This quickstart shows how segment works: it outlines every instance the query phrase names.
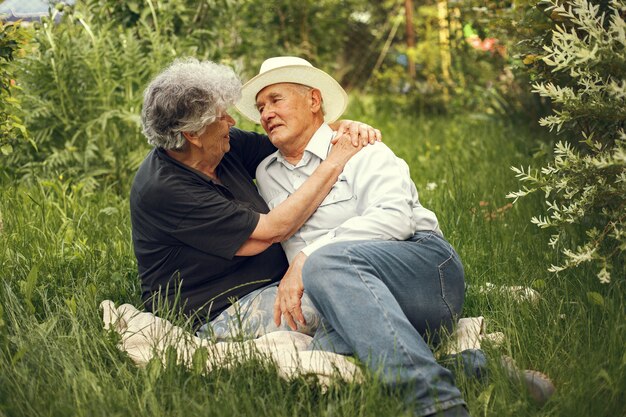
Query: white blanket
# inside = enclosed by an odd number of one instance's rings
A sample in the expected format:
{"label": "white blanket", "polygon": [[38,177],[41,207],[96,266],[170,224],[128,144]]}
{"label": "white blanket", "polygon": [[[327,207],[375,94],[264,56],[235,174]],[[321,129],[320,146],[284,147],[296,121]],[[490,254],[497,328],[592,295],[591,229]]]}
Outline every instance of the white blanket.
{"label": "white blanket", "polygon": [[[130,304],[124,304],[118,307],[110,300],[104,300],[100,306],[103,312],[104,328],[118,333],[121,337],[119,348],[127,353],[138,366],[146,365],[154,357],[162,359],[167,349],[171,347],[176,350],[179,363],[190,367],[195,353],[198,349],[206,349],[207,354],[206,369],[207,373],[216,367],[231,366],[247,359],[263,357],[274,362],[280,375],[287,380],[300,375],[315,374],[321,384],[326,387],[333,378],[338,378],[348,381],[359,381],[362,377],[360,369],[346,357],[331,352],[306,350],[311,342],[311,337],[297,332],[279,331],[270,333],[256,339],[243,342],[213,342],[208,339],[201,339],[163,319],[148,313],[140,311]],[[451,338],[446,353],[456,353],[466,349],[479,349],[481,340],[491,335],[484,335],[484,317],[462,318]]]}

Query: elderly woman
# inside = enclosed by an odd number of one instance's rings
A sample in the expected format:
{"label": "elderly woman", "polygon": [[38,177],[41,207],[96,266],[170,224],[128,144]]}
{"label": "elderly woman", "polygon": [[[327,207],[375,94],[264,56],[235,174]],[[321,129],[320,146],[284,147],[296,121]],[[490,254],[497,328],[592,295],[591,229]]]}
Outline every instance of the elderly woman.
{"label": "elderly woman", "polygon": [[[154,147],[140,166],[132,186],[130,200],[133,242],[142,286],[142,297],[148,309],[155,312],[162,304],[179,309],[201,322],[213,319],[229,306],[233,299],[241,299],[281,280],[288,266],[283,250],[277,243],[290,237],[316,209],[334,184],[346,163],[362,146],[361,142],[379,140],[380,132],[358,123],[334,124],[340,131],[351,130],[351,139],[342,134],[326,160],[304,184],[284,202],[270,211],[255,187],[254,176],[258,163],[276,150],[265,135],[234,129],[235,121],[226,110],[240,98],[241,81],[230,68],[210,62],[187,59],[175,62],[152,81],[145,91],[142,115],[143,133]],[[270,296],[270,309],[275,296]]]}

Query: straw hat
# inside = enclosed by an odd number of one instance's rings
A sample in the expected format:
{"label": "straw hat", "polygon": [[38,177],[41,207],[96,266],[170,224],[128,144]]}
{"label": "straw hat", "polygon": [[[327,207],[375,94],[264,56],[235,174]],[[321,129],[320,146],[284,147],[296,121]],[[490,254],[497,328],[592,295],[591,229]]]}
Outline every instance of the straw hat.
{"label": "straw hat", "polygon": [[328,123],[337,120],[343,113],[347,105],[347,94],[337,81],[325,72],[312,66],[309,62],[301,58],[284,56],[270,58],[264,61],[260,69],[259,74],[243,85],[242,90],[242,96],[236,106],[240,113],[255,123],[260,123],[260,115],[256,107],[256,97],[261,90],[270,85],[281,83],[294,83],[309,86],[320,90],[323,98],[325,114],[324,120]]}

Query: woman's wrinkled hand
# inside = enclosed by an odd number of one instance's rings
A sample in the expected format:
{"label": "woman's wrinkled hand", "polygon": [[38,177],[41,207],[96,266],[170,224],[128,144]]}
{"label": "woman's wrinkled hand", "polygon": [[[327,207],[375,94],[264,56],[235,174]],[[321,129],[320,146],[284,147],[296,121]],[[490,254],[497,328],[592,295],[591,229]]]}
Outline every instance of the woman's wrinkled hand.
{"label": "woman's wrinkled hand", "polygon": [[324,163],[329,164],[334,164],[342,170],[350,159],[362,149],[365,145],[358,144],[354,146],[350,137],[346,132],[340,137],[338,138],[335,144],[333,144]]}
{"label": "woman's wrinkled hand", "polygon": [[336,127],[336,135],[332,142],[333,144],[336,143],[343,134],[348,134],[352,143],[356,147],[362,145],[372,144],[383,139],[380,131],[365,123],[349,120],[340,120],[332,125],[331,127]]}

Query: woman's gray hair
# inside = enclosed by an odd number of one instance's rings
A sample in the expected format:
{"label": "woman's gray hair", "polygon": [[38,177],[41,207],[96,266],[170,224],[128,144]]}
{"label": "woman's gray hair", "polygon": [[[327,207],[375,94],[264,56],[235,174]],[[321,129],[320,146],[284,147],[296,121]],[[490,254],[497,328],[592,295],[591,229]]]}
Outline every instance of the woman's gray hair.
{"label": "woman's gray hair", "polygon": [[241,82],[231,68],[209,61],[199,61],[194,58],[177,59],[167,68],[153,79],[144,92],[144,99],[141,119],[143,132],[151,145],[170,150],[182,150],[186,142],[182,132],[198,133],[207,125],[215,121],[223,112],[240,98]]}

